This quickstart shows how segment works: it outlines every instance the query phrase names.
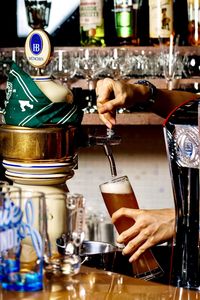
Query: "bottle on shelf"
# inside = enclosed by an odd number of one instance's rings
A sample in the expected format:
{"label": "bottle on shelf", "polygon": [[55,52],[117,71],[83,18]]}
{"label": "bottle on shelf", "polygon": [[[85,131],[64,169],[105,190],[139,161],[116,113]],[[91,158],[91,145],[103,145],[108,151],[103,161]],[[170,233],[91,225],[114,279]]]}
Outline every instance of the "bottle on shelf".
{"label": "bottle on shelf", "polygon": [[170,36],[173,32],[173,0],[149,0],[149,26],[150,44],[153,45],[157,45],[161,43],[164,44],[169,44],[170,38]]}
{"label": "bottle on shelf", "polygon": [[188,4],[188,44],[191,46],[196,46],[200,45],[200,1],[198,0],[187,0]]}
{"label": "bottle on shelf", "polygon": [[137,19],[138,15],[139,1],[135,0],[114,0],[114,13],[115,25],[117,40],[117,44],[120,45],[137,45],[139,44],[138,40],[137,27]]}
{"label": "bottle on shelf", "polygon": [[81,46],[105,46],[104,31],[103,5],[104,0],[95,0],[97,1],[89,0],[80,0],[79,12],[80,16],[80,42]]}
{"label": "bottle on shelf", "polygon": [[188,44],[188,6],[187,1],[189,0],[174,0],[173,3],[173,21],[174,39],[177,40],[178,38],[178,45],[183,46],[189,45]]}
{"label": "bottle on shelf", "polygon": [[104,0],[104,30],[105,40],[106,46],[117,46],[118,44],[116,29],[115,25],[115,21],[114,4],[114,0]]}
{"label": "bottle on shelf", "polygon": [[149,46],[149,1],[147,0],[142,0],[138,10],[138,22],[137,26],[138,30],[137,30],[139,41],[139,45],[142,46]]}

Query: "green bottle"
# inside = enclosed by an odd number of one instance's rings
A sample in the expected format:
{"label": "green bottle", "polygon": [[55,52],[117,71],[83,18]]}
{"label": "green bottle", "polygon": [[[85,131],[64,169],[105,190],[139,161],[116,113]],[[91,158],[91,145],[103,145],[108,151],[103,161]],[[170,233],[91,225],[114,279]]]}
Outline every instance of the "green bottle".
{"label": "green bottle", "polygon": [[115,21],[115,25],[116,33],[119,45],[136,45],[138,44],[137,37],[137,17],[138,13],[139,1],[135,0],[114,0],[114,7]]}
{"label": "green bottle", "polygon": [[80,17],[80,44],[83,46],[105,46],[104,31],[104,23],[103,12],[104,6],[103,8],[104,1],[102,0],[80,0],[80,11],[79,9]]}

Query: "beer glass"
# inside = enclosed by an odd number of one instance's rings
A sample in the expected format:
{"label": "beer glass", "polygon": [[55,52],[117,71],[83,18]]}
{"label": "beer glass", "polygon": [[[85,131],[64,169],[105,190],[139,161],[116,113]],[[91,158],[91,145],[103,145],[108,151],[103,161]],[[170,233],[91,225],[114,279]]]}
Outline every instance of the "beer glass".
{"label": "beer glass", "polygon": [[81,264],[81,260],[79,255],[79,251],[84,238],[85,207],[85,200],[82,194],[60,192],[58,193],[46,193],[47,207],[47,223],[49,243],[49,251],[47,250],[44,257],[44,267],[47,277],[54,275],[58,276],[63,275],[68,275],[70,276],[78,273],[80,269]]}
{"label": "beer glass", "polygon": [[43,250],[45,247],[45,241],[47,233],[45,225],[46,211],[45,197],[42,192],[23,191],[18,187],[14,186],[12,190],[8,190],[7,185],[3,192],[0,193],[1,204],[0,207],[1,218],[0,235],[0,248],[2,259],[2,288],[5,289],[15,291],[37,291],[43,289]]}
{"label": "beer glass", "polygon": [[[100,185],[100,190],[105,204],[111,217],[114,212],[123,207],[137,209],[139,208],[136,197],[135,195],[128,177],[126,175],[121,177],[115,176],[108,181]],[[150,250],[146,250],[137,261],[132,263],[133,273],[135,277],[141,278],[149,280],[162,275],[164,273]],[[116,221],[115,226],[119,234],[131,227],[134,223],[134,220],[124,216]]]}

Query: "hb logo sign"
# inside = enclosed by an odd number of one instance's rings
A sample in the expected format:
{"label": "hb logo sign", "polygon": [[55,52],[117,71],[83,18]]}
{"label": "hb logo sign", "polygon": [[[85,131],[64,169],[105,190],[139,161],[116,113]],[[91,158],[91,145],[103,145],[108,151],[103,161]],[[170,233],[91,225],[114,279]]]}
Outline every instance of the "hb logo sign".
{"label": "hb logo sign", "polygon": [[37,55],[41,53],[43,45],[42,43],[42,39],[40,35],[38,33],[34,33],[36,34],[33,34],[30,40],[30,47],[33,54]]}

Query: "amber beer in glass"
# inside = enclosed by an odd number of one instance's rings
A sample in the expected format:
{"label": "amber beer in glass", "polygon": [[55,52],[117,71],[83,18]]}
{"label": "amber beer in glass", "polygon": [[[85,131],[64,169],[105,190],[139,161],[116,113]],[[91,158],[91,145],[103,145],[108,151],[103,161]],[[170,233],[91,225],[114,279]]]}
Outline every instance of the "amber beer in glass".
{"label": "amber beer in glass", "polygon": [[[138,205],[136,198],[127,176],[123,176],[121,177],[115,177],[111,180],[107,182],[100,185],[100,189],[104,200],[104,202],[111,217],[116,210],[117,210],[122,207],[130,208],[134,208],[135,209],[139,208]],[[133,225],[134,223],[133,219],[132,219],[125,217],[121,217],[115,224],[117,230],[119,234]]]}
{"label": "amber beer in glass", "polygon": [[[100,190],[105,204],[111,217],[114,212],[123,207],[128,208],[138,209],[139,208],[137,200],[129,180],[127,176],[123,176],[117,177],[117,176],[112,178],[108,181],[100,185]],[[155,258],[152,253],[151,250],[147,250],[137,261],[132,263],[134,275],[141,278],[151,279],[155,277],[160,276],[163,272]],[[125,230],[129,228],[134,224],[134,220],[124,216],[123,216],[114,224],[119,234]]]}

